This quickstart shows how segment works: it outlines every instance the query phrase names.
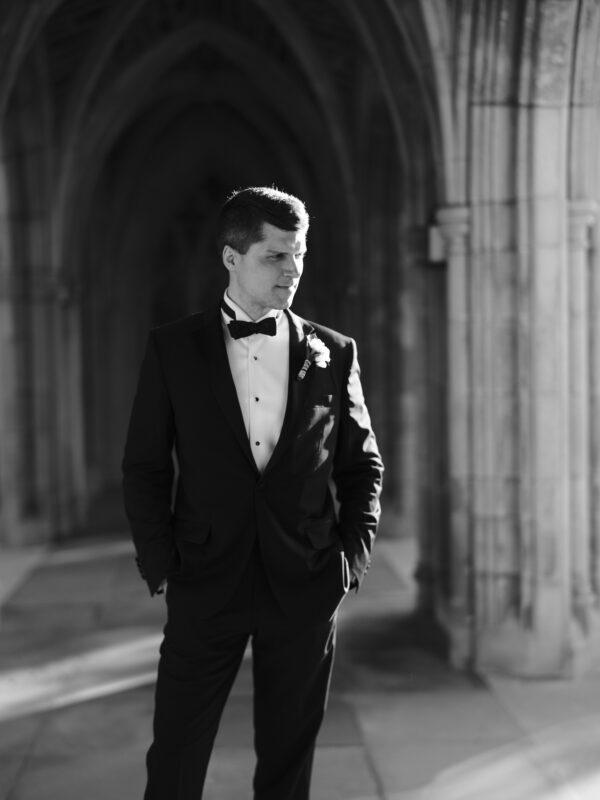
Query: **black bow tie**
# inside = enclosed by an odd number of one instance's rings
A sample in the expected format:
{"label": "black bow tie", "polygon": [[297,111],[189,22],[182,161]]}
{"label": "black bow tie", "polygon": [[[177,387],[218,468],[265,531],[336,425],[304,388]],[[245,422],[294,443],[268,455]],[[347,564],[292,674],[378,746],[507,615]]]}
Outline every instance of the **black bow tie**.
{"label": "black bow tie", "polygon": [[223,300],[221,306],[223,310],[228,316],[232,317],[232,321],[228,325],[229,332],[234,339],[238,339],[246,337],[256,333],[261,333],[265,335],[272,336],[276,335],[276,319],[273,317],[267,317],[258,322],[254,322],[239,320],[235,320],[235,313],[231,307]]}
{"label": "black bow tie", "polygon": [[274,317],[268,317],[258,322],[241,321],[234,320],[228,324],[229,331],[234,339],[244,338],[255,333],[261,333],[273,337],[276,333],[276,321]]}

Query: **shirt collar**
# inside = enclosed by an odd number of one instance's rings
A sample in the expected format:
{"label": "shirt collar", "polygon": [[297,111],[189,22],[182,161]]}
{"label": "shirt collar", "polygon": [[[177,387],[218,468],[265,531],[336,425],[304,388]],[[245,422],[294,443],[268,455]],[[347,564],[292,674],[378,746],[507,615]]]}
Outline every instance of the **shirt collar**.
{"label": "shirt collar", "polygon": [[[279,324],[283,316],[283,311],[276,309],[272,309],[256,320],[252,320],[242,308],[230,298],[227,291],[224,292],[224,299],[225,303],[230,306],[235,313],[235,318],[238,320],[259,322],[263,319],[270,317],[274,317],[277,323]],[[231,321],[224,311],[220,311],[225,322],[227,323]]]}

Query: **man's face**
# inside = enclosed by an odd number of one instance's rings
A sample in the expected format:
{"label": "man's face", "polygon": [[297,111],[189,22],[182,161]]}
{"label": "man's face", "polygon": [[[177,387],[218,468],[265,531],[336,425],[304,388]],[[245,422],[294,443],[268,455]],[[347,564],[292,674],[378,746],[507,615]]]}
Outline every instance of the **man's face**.
{"label": "man's face", "polygon": [[223,251],[223,261],[230,274],[229,295],[252,319],[258,319],[270,310],[288,308],[291,304],[299,283],[303,268],[303,260],[306,250],[306,230],[286,231],[264,222],[263,227],[263,240],[252,244],[245,254],[241,254],[226,245]]}

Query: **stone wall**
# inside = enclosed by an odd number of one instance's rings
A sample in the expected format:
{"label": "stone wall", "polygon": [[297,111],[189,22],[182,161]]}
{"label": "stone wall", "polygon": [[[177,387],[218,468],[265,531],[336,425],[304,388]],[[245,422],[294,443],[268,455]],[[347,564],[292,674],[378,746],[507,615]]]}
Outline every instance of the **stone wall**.
{"label": "stone wall", "polygon": [[600,576],[600,284],[598,277],[598,53],[600,14],[594,0],[416,0],[410,3],[319,0],[227,3],[77,0],[5,1],[0,14],[0,333],[0,542],[17,546],[73,535],[87,526],[106,493],[118,486],[120,448],[147,327],[210,302],[225,282],[211,244],[216,207],[227,191],[245,183],[276,183],[306,198],[313,217],[307,267],[296,310],[356,335],[368,399],[386,462],[383,535],[418,538],[419,610],[447,631],[455,665],[529,675],[572,675],[598,667],[597,611]]}

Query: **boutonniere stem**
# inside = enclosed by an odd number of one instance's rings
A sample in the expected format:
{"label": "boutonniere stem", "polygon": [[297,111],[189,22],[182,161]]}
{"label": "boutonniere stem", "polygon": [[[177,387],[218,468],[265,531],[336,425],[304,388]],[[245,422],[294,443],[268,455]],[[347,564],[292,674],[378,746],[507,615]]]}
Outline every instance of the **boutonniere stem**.
{"label": "boutonniere stem", "polygon": [[330,350],[313,332],[307,336],[306,343],[307,354],[302,366],[297,376],[298,381],[304,379],[312,363],[321,368],[324,368],[330,364]]}
{"label": "boutonniere stem", "polygon": [[311,362],[309,358],[306,358],[297,376],[298,380],[303,380],[310,366]]}

